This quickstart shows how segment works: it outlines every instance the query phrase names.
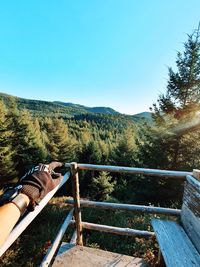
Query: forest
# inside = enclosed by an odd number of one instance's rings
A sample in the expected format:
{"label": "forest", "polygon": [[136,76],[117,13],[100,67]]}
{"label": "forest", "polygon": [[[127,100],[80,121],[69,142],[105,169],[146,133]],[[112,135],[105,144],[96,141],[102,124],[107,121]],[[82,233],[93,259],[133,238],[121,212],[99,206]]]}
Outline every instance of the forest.
{"label": "forest", "polygon": [[[58,102],[51,105],[44,101],[39,102],[32,100],[23,100],[3,94],[0,95],[0,183],[1,189],[21,177],[27,169],[40,162],[49,162],[53,160],[64,162],[75,162],[161,169],[183,170],[190,171],[194,168],[200,168],[200,127],[186,131],[175,131],[176,127],[184,126],[188,123],[198,118],[200,107],[200,34],[199,30],[195,30],[192,34],[188,35],[182,51],[177,53],[175,70],[169,67],[167,85],[164,93],[160,95],[151,108],[152,116],[151,120],[141,120],[117,113],[111,109],[107,109],[107,113],[99,113],[99,110],[87,110],[82,106],[75,106],[71,105],[67,107]],[[81,196],[103,201],[111,198],[116,201],[130,203],[149,203],[167,205],[178,205],[181,199],[183,183],[175,181],[152,177],[144,177],[138,174],[134,176],[108,173],[82,172],[80,176],[81,189]]]}

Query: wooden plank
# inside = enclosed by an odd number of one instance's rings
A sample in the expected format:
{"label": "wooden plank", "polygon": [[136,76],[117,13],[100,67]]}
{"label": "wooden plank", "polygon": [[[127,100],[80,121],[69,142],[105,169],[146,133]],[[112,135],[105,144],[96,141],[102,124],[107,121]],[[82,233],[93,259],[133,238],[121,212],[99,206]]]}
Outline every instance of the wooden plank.
{"label": "wooden plank", "polygon": [[[110,233],[114,234],[130,236],[139,237],[148,238],[154,236],[154,233],[152,232],[139,230],[128,228],[123,228],[111,226],[97,224],[85,222],[82,222],[82,227],[86,229],[93,230],[95,230]],[[76,222],[72,220],[72,223],[74,223]]]}
{"label": "wooden plank", "polygon": [[75,246],[77,238],[77,234],[76,229],[73,233],[72,237],[70,241],[70,244],[74,244]]}
{"label": "wooden plank", "polygon": [[79,186],[79,181],[78,174],[77,163],[71,163],[72,182],[72,186],[74,202],[74,212],[76,228],[77,233],[77,237],[76,244],[79,245],[83,245],[82,232],[81,215],[80,203]]}
{"label": "wooden plank", "polygon": [[177,222],[173,221],[161,220],[153,219],[152,224],[163,255],[165,262],[168,267],[200,267],[200,256],[198,252],[194,246],[181,226]]}
{"label": "wooden plank", "polygon": [[184,187],[183,203],[194,213],[194,215],[200,218],[200,182],[194,178],[190,176],[187,176],[187,180]]}
{"label": "wooden plank", "polygon": [[21,221],[17,224],[3,245],[0,249],[0,256],[2,256],[5,251],[9,248],[20,235],[42,210],[47,204],[49,201],[63,184],[68,180],[70,176],[70,172],[67,172],[64,176],[62,180],[58,186],[51,191],[40,201],[39,205],[36,206],[34,211],[32,212],[27,213],[25,217],[23,217]]}
{"label": "wooden plank", "polygon": [[187,206],[183,205],[182,210],[182,215],[181,219],[183,226],[184,229],[187,234],[200,254],[200,218],[197,218],[191,211]]}
{"label": "wooden plank", "polygon": [[102,250],[98,249],[80,246],[75,246],[68,244],[64,243],[61,247],[57,256],[52,266],[55,267],[63,267],[67,266],[74,267],[103,267],[101,266],[108,267],[145,267],[146,265],[142,259],[120,254]]}
{"label": "wooden plank", "polygon": [[48,267],[55,253],[58,248],[63,237],[69,225],[71,220],[72,220],[74,209],[72,209],[67,216],[62,225],[52,245],[45,256],[40,266],[41,267]]}
{"label": "wooden plank", "polygon": [[200,181],[191,176],[187,176],[187,181],[185,184],[184,190],[183,203],[181,213],[181,219],[184,229],[198,251],[200,254]]}
{"label": "wooden plank", "polygon": [[[176,178],[180,179],[185,180],[186,176],[188,175],[192,175],[192,172],[177,171],[163,170],[154,169],[138,168],[131,167],[117,166],[102,165],[84,164],[78,164],[78,169],[81,170],[103,171],[114,172],[123,173],[136,174],[140,174],[152,176],[166,177],[171,178]],[[67,167],[71,167],[69,163],[65,163],[66,168]]]}
{"label": "wooden plank", "polygon": [[[110,210],[120,210],[137,212],[144,213],[156,214],[160,214],[172,216],[180,216],[181,212],[181,210],[175,209],[166,208],[150,206],[137,205],[129,204],[110,203],[106,202],[99,202],[84,200],[80,200],[80,203],[81,207],[94,208]],[[72,198],[68,198],[65,202],[69,204],[74,204],[74,202]]]}

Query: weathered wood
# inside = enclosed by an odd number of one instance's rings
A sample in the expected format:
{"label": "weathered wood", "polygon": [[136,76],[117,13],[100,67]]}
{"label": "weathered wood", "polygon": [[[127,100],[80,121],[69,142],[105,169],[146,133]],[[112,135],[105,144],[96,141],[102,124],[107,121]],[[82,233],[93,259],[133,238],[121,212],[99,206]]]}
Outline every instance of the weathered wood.
{"label": "weathered wood", "polygon": [[195,178],[191,176],[187,176],[187,181],[186,181],[184,190],[183,203],[181,213],[181,219],[184,229],[198,251],[200,254],[200,181],[199,181]]}
{"label": "weathered wood", "polygon": [[[97,224],[85,222],[82,222],[82,227],[86,229],[93,230],[95,230],[109,233],[121,235],[124,235],[138,237],[148,238],[154,236],[154,233],[152,232],[139,230],[128,228],[123,228],[111,226]],[[75,221],[73,220],[70,222],[75,223]]]}
{"label": "weathered wood", "polygon": [[[80,203],[81,207],[94,208],[102,209],[115,210],[120,210],[137,212],[144,213],[156,214],[160,214],[172,216],[180,216],[181,212],[181,210],[175,209],[166,208],[150,206],[146,206],[129,204],[110,203],[106,202],[99,202],[84,200],[80,200]],[[74,203],[73,199],[69,198],[65,201],[65,202],[69,204],[74,204]]]}
{"label": "weathered wood", "polygon": [[52,245],[45,256],[45,257],[42,262],[40,266],[41,267],[48,267],[51,262],[54,255],[59,246],[62,239],[69,225],[71,220],[72,220],[74,210],[72,209],[67,216],[58,233]]}
{"label": "weathered wood", "polygon": [[74,244],[75,246],[77,238],[77,234],[76,229],[73,233],[72,238],[71,236],[70,244]]}
{"label": "weathered wood", "polygon": [[77,163],[71,163],[72,182],[73,195],[74,201],[74,213],[76,228],[77,233],[77,237],[76,244],[79,245],[83,245],[82,232],[81,215],[80,203],[79,186],[79,181],[78,174]]}
{"label": "weathered wood", "polygon": [[153,219],[152,222],[153,227],[158,241],[164,258],[165,262],[168,267],[194,267],[192,266],[199,267],[200,265],[200,256],[198,252],[181,226],[177,222],[173,221],[161,220]]}
{"label": "weathered wood", "polygon": [[58,255],[57,255],[53,264],[52,267],[62,267],[66,266],[73,267],[112,267],[145,267],[146,265],[142,259],[120,254],[94,248],[85,247],[81,246],[75,246],[70,244],[64,243],[63,243],[59,250]]}
{"label": "weathered wood", "polygon": [[192,176],[196,178],[196,179],[200,181],[200,170],[196,169],[194,169],[193,172]]}
{"label": "weathered wood", "polygon": [[[120,173],[139,174],[153,176],[165,177],[172,178],[185,179],[187,175],[192,175],[192,172],[177,171],[163,170],[154,169],[138,168],[131,167],[115,166],[102,165],[84,164],[78,164],[78,169],[81,170],[101,171],[116,172]],[[70,166],[69,163],[66,163],[65,166],[68,167]]]}
{"label": "weathered wood", "polygon": [[2,256],[5,251],[9,248],[20,235],[42,210],[47,204],[49,201],[63,184],[68,180],[70,176],[70,172],[67,172],[64,176],[62,180],[59,185],[50,192],[40,201],[39,205],[36,206],[34,211],[27,214],[15,227],[3,245],[0,249],[0,256]]}

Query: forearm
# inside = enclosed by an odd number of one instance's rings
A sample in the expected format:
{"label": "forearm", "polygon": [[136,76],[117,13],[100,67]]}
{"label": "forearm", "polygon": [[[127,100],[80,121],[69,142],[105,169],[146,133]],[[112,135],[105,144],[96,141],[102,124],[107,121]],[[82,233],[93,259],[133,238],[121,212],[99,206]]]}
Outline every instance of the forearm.
{"label": "forearm", "polygon": [[[6,204],[1,207],[0,208],[0,246],[3,244],[8,236],[19,219],[21,214],[20,215],[20,211],[16,205],[12,203],[7,203],[9,204]],[[22,194],[21,194],[24,198],[28,207],[29,202],[29,198],[26,195]]]}

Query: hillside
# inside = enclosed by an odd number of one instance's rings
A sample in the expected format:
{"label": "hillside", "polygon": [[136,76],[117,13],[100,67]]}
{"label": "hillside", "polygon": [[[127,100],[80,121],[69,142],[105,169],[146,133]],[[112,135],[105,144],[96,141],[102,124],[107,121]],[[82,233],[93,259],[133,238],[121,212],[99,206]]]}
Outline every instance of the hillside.
{"label": "hillside", "polygon": [[68,103],[63,102],[59,101],[55,101],[52,103],[56,103],[55,104],[67,107],[76,108],[84,111],[83,112],[83,113],[87,112],[90,113],[94,113],[111,114],[119,114],[119,112],[118,112],[113,109],[109,107],[88,107],[83,105],[71,103],[68,102]]}
{"label": "hillside", "polygon": [[33,100],[17,97],[2,93],[0,93],[0,100],[4,101],[4,102],[8,107],[12,100],[13,100],[17,103],[17,107],[21,110],[22,109],[26,109],[30,111],[32,115],[37,116],[60,117],[67,119],[70,118],[79,119],[77,120],[83,119],[97,121],[101,121],[105,114],[105,119],[109,122],[114,119],[118,118],[118,120],[126,122],[128,121],[137,122],[144,120],[150,123],[152,122],[151,113],[149,112],[145,112],[134,115],[130,115],[122,114],[109,107],[88,107],[83,105],[71,103],[67,102],[67,103],[59,101],[52,101],[54,102],[38,100]]}
{"label": "hillside", "polygon": [[151,124],[153,123],[152,114],[151,112],[143,112],[141,113],[137,113],[139,114],[132,115],[132,119],[136,122],[140,122],[141,120],[145,120],[145,121],[150,123]]}

